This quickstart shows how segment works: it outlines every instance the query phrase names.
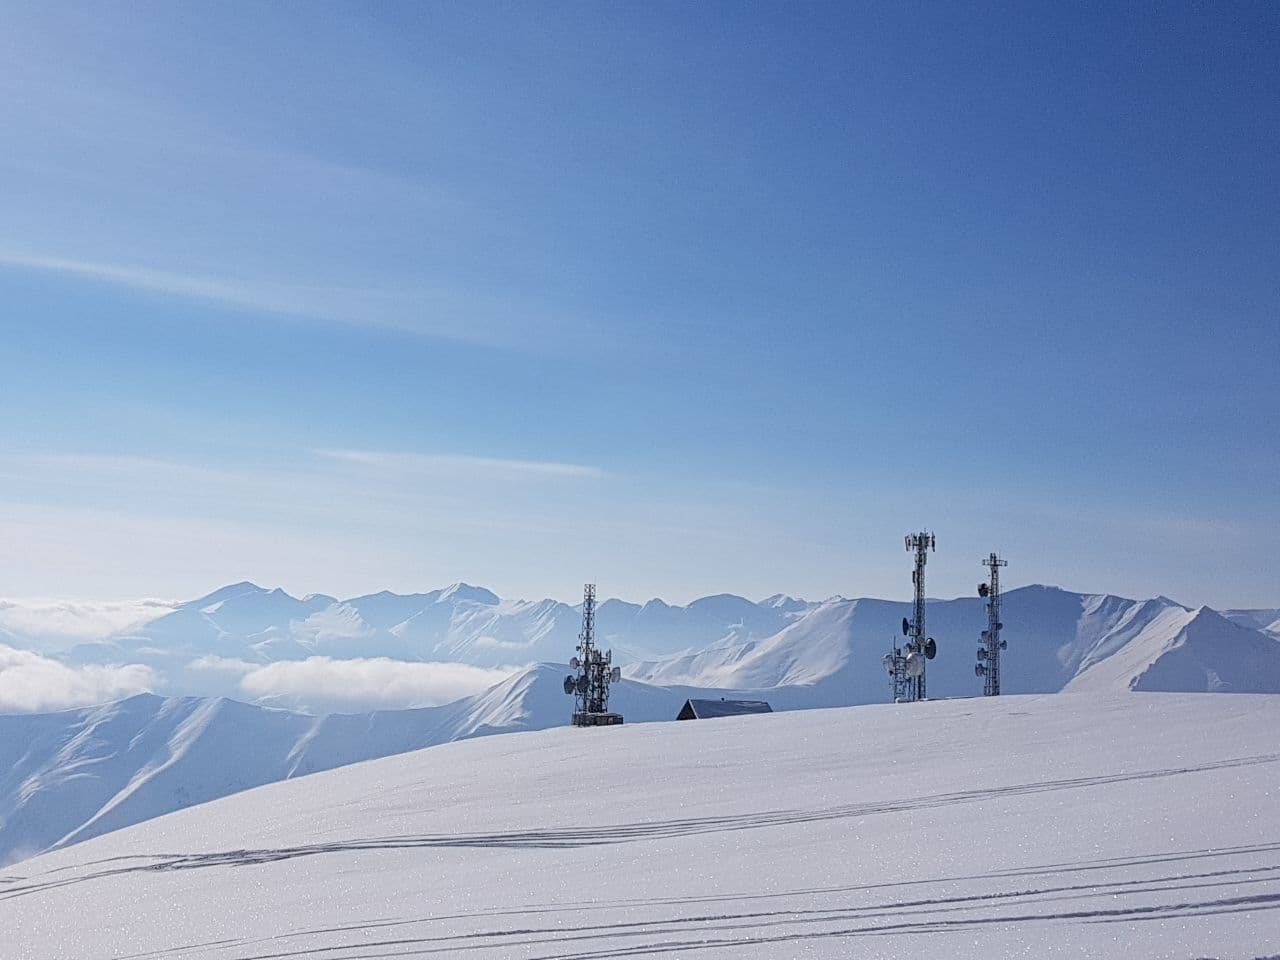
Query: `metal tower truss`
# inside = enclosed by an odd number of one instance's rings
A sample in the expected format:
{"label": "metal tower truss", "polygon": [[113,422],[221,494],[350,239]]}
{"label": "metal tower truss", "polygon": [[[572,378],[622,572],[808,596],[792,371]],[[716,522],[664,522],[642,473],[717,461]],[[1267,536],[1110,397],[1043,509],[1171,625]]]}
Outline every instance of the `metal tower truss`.
{"label": "metal tower truss", "polygon": [[1007,565],[1007,561],[1000,559],[994,551],[981,563],[990,569],[989,581],[978,586],[979,596],[985,599],[988,618],[987,629],[981,633],[982,646],[977,649],[978,661],[975,666],[975,674],[984,679],[984,696],[998,696],[1001,691],[1001,671],[1000,654],[1007,646],[1007,642],[999,637],[1003,626],[1000,617],[1001,593],[999,578],[999,569]]}
{"label": "metal tower truss", "polygon": [[893,703],[904,702],[909,699],[914,681],[909,677],[906,664],[907,656],[905,651],[890,640],[891,647],[890,651],[883,659],[883,664],[891,680],[893,691]]}
{"label": "metal tower truss", "polygon": [[912,619],[903,618],[902,633],[907,637],[901,667],[906,676],[905,695],[899,696],[899,679],[895,670],[890,671],[894,678],[895,700],[908,701],[922,700],[926,698],[926,662],[936,656],[936,642],[927,636],[925,616],[926,611],[925,574],[928,552],[936,549],[936,539],[934,535],[926,531],[904,537],[906,549],[916,555],[913,576],[914,598]]}
{"label": "metal tower truss", "polygon": [[570,660],[570,666],[576,673],[565,676],[564,693],[575,696],[575,709],[572,715],[572,723],[576,726],[620,725],[623,721],[622,715],[608,710],[610,684],[620,681],[620,668],[611,666],[611,650],[601,653],[595,645],[594,636],[596,598],[595,584],[586,584],[584,589],[583,620],[577,650],[578,655]]}

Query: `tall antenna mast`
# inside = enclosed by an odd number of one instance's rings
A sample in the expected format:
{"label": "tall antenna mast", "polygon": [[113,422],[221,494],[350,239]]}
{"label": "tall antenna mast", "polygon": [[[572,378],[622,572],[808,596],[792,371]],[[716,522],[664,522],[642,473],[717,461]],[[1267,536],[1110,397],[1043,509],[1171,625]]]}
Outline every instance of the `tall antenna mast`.
{"label": "tall antenna mast", "polygon": [[578,655],[570,660],[570,667],[578,673],[565,676],[564,692],[575,697],[575,708],[571,722],[576,726],[614,725],[623,723],[623,716],[608,711],[609,685],[620,680],[620,668],[611,666],[611,650],[602,654],[595,645],[594,637],[596,598],[595,584],[585,584],[584,592],[582,629],[579,635]]}
{"label": "tall antenna mast", "polygon": [[[907,639],[903,664],[908,680],[905,700],[921,700],[926,699],[925,666],[927,661],[936,656],[936,644],[932,638],[927,637],[925,618],[926,595],[925,590],[925,570],[928,552],[936,549],[936,537],[927,531],[904,537],[906,549],[915,554],[915,564],[913,573],[914,601],[912,618],[903,620],[903,632]],[[897,685],[895,676],[895,695]]]}
{"label": "tall antenna mast", "polygon": [[1007,647],[1007,642],[1000,638],[1000,631],[1004,628],[1000,618],[1001,595],[998,569],[1007,565],[1007,561],[1000,559],[994,551],[981,563],[990,570],[988,583],[980,584],[978,588],[979,596],[985,599],[988,618],[987,629],[981,633],[982,644],[977,651],[978,662],[975,666],[975,675],[984,678],[984,696],[999,696],[1001,688],[1000,652]]}

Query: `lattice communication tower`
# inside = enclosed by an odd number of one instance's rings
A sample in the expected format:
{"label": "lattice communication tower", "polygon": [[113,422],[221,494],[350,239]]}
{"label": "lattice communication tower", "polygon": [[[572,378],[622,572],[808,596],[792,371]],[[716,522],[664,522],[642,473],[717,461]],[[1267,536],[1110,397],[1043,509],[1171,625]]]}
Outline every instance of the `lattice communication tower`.
{"label": "lattice communication tower", "polygon": [[1000,559],[994,551],[981,563],[989,568],[989,582],[980,584],[978,588],[979,596],[987,600],[988,625],[981,635],[982,644],[977,651],[978,661],[975,666],[975,675],[984,678],[984,696],[998,696],[1001,691],[1001,673],[1000,654],[1007,646],[1007,642],[999,637],[1004,624],[1000,621],[1001,594],[999,578],[999,569],[1007,565],[1007,561]]}
{"label": "lattice communication tower", "polygon": [[[913,578],[914,593],[913,616],[902,620],[902,632],[907,639],[904,648],[886,656],[885,664],[894,680],[895,700],[910,701],[926,699],[926,662],[936,657],[936,642],[927,636],[925,618],[925,570],[928,552],[936,549],[936,537],[927,531],[904,537],[906,549],[915,555]],[[899,686],[903,672],[905,675],[904,693],[900,695]]]}
{"label": "lattice communication tower", "polygon": [[595,645],[594,636],[596,598],[595,584],[586,584],[584,589],[583,618],[577,651],[578,655],[570,660],[570,667],[577,672],[565,677],[564,692],[575,697],[575,709],[572,715],[572,723],[576,726],[616,725],[623,722],[622,715],[608,711],[609,685],[620,680],[620,668],[611,666],[611,650],[602,654]]}

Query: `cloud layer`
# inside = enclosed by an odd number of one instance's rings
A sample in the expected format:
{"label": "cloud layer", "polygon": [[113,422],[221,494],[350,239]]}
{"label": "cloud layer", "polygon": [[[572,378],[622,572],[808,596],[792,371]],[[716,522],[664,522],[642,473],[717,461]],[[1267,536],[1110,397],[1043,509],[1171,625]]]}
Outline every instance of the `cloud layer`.
{"label": "cloud layer", "polygon": [[0,628],[34,646],[50,646],[100,638],[161,616],[171,611],[177,604],[171,601],[147,599],[110,601],[47,599],[26,599],[18,600],[0,599]]}
{"label": "cloud layer", "polygon": [[480,692],[507,678],[514,670],[479,668],[464,664],[440,662],[403,662],[385,658],[337,660],[326,657],[312,657],[302,661],[281,661],[262,666],[227,661],[203,662],[200,668],[230,672],[246,671],[238,686],[249,698],[308,712],[361,712],[374,709],[399,709],[438,705]]}
{"label": "cloud layer", "polygon": [[0,645],[0,712],[24,713],[49,711],[98,704],[153,690],[159,679],[152,669],[144,665],[103,666],[95,665],[71,667],[33,652]]}

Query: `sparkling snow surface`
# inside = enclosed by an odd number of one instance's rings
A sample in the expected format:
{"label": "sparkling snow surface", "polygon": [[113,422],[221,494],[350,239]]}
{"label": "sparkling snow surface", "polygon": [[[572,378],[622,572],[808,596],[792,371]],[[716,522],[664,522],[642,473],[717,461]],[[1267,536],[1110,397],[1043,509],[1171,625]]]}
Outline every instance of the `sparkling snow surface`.
{"label": "sparkling snow surface", "polygon": [[192,808],[15,865],[0,877],[0,953],[6,960],[195,957],[204,959],[393,957],[536,958],[676,957],[747,958],[1254,958],[1280,952],[1280,695],[1067,694],[874,706],[584,730],[566,728],[459,742],[271,785]]}

